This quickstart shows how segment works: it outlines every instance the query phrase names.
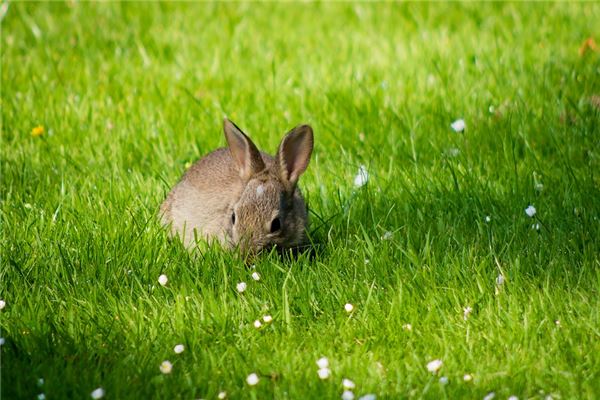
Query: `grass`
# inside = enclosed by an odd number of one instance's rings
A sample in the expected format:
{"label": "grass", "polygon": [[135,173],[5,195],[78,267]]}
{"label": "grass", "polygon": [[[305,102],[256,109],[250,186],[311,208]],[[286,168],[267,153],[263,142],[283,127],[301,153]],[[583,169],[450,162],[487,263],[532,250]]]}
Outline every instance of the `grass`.
{"label": "grass", "polygon": [[[107,398],[214,398],[223,390],[232,398],[341,398],[343,377],[354,380],[356,396],[373,393],[380,398],[481,398],[493,390],[498,398],[595,398],[600,392],[600,109],[600,52],[589,49],[582,55],[577,51],[588,36],[599,40],[599,4],[353,4],[262,4],[11,3],[1,22],[2,157],[0,298],[7,302],[1,313],[1,398],[88,398],[95,387],[105,388]],[[156,217],[158,205],[189,164],[224,142],[220,124],[225,114],[248,132],[262,149],[274,151],[282,134],[299,123],[311,123],[317,140],[311,164],[301,183],[311,208],[311,232],[318,254],[285,261],[269,254],[256,260],[257,283],[236,255],[214,248],[191,254],[167,237]],[[323,355],[330,359],[332,377],[319,380],[315,361]],[[352,182],[361,164],[369,170],[369,184],[356,189]],[[462,117],[468,126],[463,134],[453,132],[449,124]],[[268,313],[274,321],[257,331],[252,322]],[[438,376],[424,366],[434,358],[444,361]],[[173,362],[173,373],[164,376],[158,369],[163,359]],[[261,377],[257,387],[248,387],[244,378],[254,371]],[[235,291],[239,281],[249,282],[245,294]],[[537,215],[530,219],[523,210],[532,203]],[[165,288],[156,281],[163,272],[170,280]],[[32,128],[42,125],[45,133],[33,138]],[[186,346],[182,355],[172,352],[178,342]],[[462,310],[469,305],[474,310],[465,321]],[[347,301],[356,307],[349,315],[343,308]],[[440,385],[439,376],[448,376],[449,385]]]}

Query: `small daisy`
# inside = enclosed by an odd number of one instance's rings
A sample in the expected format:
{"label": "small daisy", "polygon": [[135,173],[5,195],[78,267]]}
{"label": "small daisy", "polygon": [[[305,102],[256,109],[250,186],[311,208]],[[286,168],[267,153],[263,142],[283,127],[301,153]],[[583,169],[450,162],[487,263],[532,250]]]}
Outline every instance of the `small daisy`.
{"label": "small daisy", "polygon": [[407,331],[412,331],[412,325],[409,323],[405,323],[407,324],[402,325],[402,329],[403,329]]}
{"label": "small daisy", "polygon": [[365,166],[361,165],[359,168],[358,172],[354,179],[354,186],[358,188],[363,186],[367,183],[369,178],[369,174]]}
{"label": "small daisy", "polygon": [[376,400],[376,395],[374,394],[367,394],[365,395],[360,397],[359,400]]}
{"label": "small daisy", "polygon": [[257,385],[259,382],[259,378],[257,374],[255,373],[251,373],[251,374],[247,376],[246,381],[248,385],[253,386]]}
{"label": "small daisy", "polygon": [[352,304],[348,303],[347,302],[344,306],[345,311],[349,313],[350,313],[354,310],[354,306]]}
{"label": "small daisy", "polygon": [[499,274],[496,279],[496,285],[501,286],[505,283],[505,277],[501,274]]}
{"label": "small daisy", "polygon": [[39,395],[38,393],[37,399],[40,400],[45,400],[46,398],[45,394],[44,393],[40,393]]}
{"label": "small daisy", "polygon": [[472,307],[468,306],[464,308],[463,309],[463,319],[466,321],[469,317],[473,310]]}
{"label": "small daisy", "polygon": [[381,238],[383,240],[389,240],[391,239],[393,235],[392,232],[388,231],[387,230]]}
{"label": "small daisy", "polygon": [[104,397],[105,393],[104,389],[100,387],[91,392],[91,397],[94,399],[99,399],[103,397]]}
{"label": "small daisy", "polygon": [[320,379],[324,380],[329,378],[331,374],[331,370],[328,368],[320,368],[317,372],[318,375]]}
{"label": "small daisy", "polygon": [[255,320],[253,324],[256,329],[258,329],[262,327],[262,324],[260,320]]}
{"label": "small daisy", "polygon": [[464,131],[466,127],[466,124],[464,120],[462,119],[456,119],[451,125],[451,127],[455,132],[460,133]]}
{"label": "small daisy", "polygon": [[0,310],[4,309],[6,305],[6,302],[4,300],[0,300]]}
{"label": "small daisy", "polygon": [[271,315],[266,315],[264,316],[263,317],[263,321],[266,323],[271,323],[273,319]]}
{"label": "small daisy", "polygon": [[491,222],[491,218],[489,215],[485,217],[485,222],[487,223]]}
{"label": "small daisy", "polygon": [[484,396],[483,399],[484,400],[491,400],[495,398],[495,392],[490,392]]}
{"label": "small daisy", "polygon": [[460,154],[460,150],[457,148],[449,148],[446,153],[449,157],[456,157]]}
{"label": "small daisy", "polygon": [[427,370],[432,373],[437,373],[440,369],[441,368],[443,363],[442,360],[438,359],[437,359],[430,361],[426,366]]}
{"label": "small daisy", "polygon": [[526,215],[530,217],[531,218],[535,216],[537,211],[536,212],[536,208],[532,205],[529,205],[525,210]]}
{"label": "small daisy", "polygon": [[519,400],[517,396],[516,395],[512,395],[507,399],[510,400]]}
{"label": "small daisy", "polygon": [[252,276],[253,280],[258,281],[260,280],[260,276],[257,272],[253,272],[251,276]]}
{"label": "small daisy", "polygon": [[324,369],[329,367],[329,362],[328,358],[324,357],[322,357],[316,361],[317,366],[321,369]]}
{"label": "small daisy", "polygon": [[557,319],[556,321],[555,319],[555,325],[560,327],[561,325],[561,321]]}
{"label": "small daisy", "polygon": [[222,391],[218,393],[218,396],[217,396],[219,400],[223,400],[226,399],[227,395],[228,394],[224,391]]}
{"label": "small daisy", "polygon": [[349,390],[345,390],[342,394],[341,398],[343,399],[341,400],[353,400],[354,398],[355,397],[353,392]]}
{"label": "small daisy", "polygon": [[161,286],[165,286],[168,282],[168,279],[166,275],[165,274],[161,274],[158,279],[158,281]]}
{"label": "small daisy", "polygon": [[351,390],[355,388],[356,386],[354,382],[352,380],[344,378],[342,381],[342,385],[344,389]]}
{"label": "small daisy", "polygon": [[184,350],[185,349],[183,344],[179,344],[174,347],[174,352],[177,354],[181,354]]}
{"label": "small daisy", "polygon": [[473,380],[473,376],[470,374],[466,374],[463,376],[463,380],[466,382],[469,382]]}
{"label": "small daisy", "polygon": [[246,290],[247,286],[246,282],[241,282],[236,285],[236,288],[239,293],[243,293]]}
{"label": "small daisy", "polygon": [[443,376],[439,378],[439,383],[442,385],[446,385],[450,382],[449,381],[448,377],[444,376]]}
{"label": "small daisy", "polygon": [[167,360],[166,360],[162,362],[159,368],[160,368],[160,371],[164,374],[170,374],[172,370],[172,366],[173,367],[171,362]]}
{"label": "small daisy", "polygon": [[4,337],[0,337],[0,346],[3,346],[5,343],[5,339]]}

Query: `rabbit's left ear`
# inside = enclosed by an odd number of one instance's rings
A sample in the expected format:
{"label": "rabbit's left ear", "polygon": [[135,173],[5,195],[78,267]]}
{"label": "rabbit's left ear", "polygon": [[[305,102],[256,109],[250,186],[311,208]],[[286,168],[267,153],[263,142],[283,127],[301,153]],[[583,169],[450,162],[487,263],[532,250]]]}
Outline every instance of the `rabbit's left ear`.
{"label": "rabbit's left ear", "polygon": [[293,190],[301,174],[305,171],[308,166],[313,148],[314,141],[312,128],[308,125],[302,125],[291,130],[283,139],[279,147],[277,158],[281,179],[288,184],[288,187]]}
{"label": "rabbit's left ear", "polygon": [[265,166],[259,151],[254,143],[234,123],[225,118],[223,125],[224,133],[229,146],[229,149],[233,158],[236,163],[241,179],[248,180],[253,175],[263,170]]}

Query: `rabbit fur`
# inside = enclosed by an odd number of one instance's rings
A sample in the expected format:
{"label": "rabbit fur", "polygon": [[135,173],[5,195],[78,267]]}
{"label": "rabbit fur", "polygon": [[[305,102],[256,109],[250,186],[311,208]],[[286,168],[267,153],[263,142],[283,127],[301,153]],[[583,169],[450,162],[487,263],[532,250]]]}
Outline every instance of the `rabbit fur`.
{"label": "rabbit fur", "polygon": [[301,125],[291,130],[282,140],[275,157],[259,151],[254,143],[233,123],[225,118],[223,125],[224,133],[228,144],[228,148],[220,148],[206,155],[189,168],[167,196],[160,208],[162,223],[169,227],[172,236],[179,236],[186,247],[192,247],[198,239],[219,242],[227,248],[239,247],[241,250],[256,253],[263,249],[275,246],[282,248],[296,248],[306,243],[307,207],[297,184],[300,176],[308,166],[314,143],[312,127]]}

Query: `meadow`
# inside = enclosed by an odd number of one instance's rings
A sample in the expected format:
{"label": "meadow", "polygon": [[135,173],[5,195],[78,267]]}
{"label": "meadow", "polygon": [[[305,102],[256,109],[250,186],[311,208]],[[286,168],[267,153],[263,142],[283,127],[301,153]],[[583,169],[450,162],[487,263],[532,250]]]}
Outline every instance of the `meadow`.
{"label": "meadow", "polygon": [[[139,399],[336,399],[411,398],[438,399],[591,399],[600,397],[600,9],[599,3],[159,3],[9,2],[1,1],[1,131],[0,398],[5,399]],[[264,253],[248,267],[238,255],[213,246],[193,253],[168,238],[157,217],[159,204],[190,163],[223,144],[222,117],[233,119],[263,149],[274,152],[282,135],[297,124],[310,123],[315,133],[315,151],[300,185],[310,205],[310,234],[314,251],[290,258]]]}

